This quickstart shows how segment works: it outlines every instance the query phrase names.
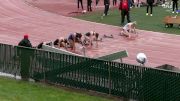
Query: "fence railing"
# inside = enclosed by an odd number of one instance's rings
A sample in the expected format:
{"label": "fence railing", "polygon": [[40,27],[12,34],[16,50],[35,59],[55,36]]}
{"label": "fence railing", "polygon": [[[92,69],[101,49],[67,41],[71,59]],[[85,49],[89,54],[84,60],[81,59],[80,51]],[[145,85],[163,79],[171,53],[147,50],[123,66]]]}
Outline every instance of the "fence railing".
{"label": "fence railing", "polygon": [[49,83],[62,84],[66,86],[70,86],[78,88],[82,88],[96,91],[127,98],[135,99],[139,101],[180,101],[180,73],[163,70],[137,66],[123,63],[119,63],[88,58],[61,54],[41,50],[19,47],[15,46],[15,47],[8,45],[0,44],[0,72],[15,74],[20,75],[25,78],[29,77],[38,80],[42,80]]}
{"label": "fence railing", "polygon": [[17,57],[18,57],[16,53],[17,53],[17,49],[14,47],[10,45],[0,44],[0,72],[7,73],[15,75],[20,75],[20,61],[18,61]]}

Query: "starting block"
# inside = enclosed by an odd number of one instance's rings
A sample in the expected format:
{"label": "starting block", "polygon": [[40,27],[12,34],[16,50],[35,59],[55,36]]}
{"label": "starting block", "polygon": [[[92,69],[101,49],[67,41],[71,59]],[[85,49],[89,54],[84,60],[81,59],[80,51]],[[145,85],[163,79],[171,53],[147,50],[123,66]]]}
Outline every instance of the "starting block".
{"label": "starting block", "polygon": [[104,35],[104,38],[113,38],[115,37],[111,34],[112,35]]}

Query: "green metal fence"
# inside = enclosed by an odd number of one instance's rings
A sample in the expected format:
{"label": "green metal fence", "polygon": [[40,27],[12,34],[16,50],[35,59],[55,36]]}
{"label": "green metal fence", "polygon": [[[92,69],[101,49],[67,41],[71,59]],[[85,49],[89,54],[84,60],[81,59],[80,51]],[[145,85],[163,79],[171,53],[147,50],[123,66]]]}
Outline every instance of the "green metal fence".
{"label": "green metal fence", "polygon": [[0,72],[14,73],[15,70],[17,74],[21,74],[23,76],[32,78],[36,80],[42,80],[48,83],[61,84],[74,87],[97,91],[109,94],[137,100],[138,101],[180,101],[180,73],[173,72],[157,69],[142,67],[137,66],[123,63],[119,63],[88,58],[80,57],[49,52],[40,50],[18,47],[9,46],[9,45],[0,44],[0,56],[1,54],[0,63]]}
{"label": "green metal fence", "polygon": [[0,44],[0,72],[7,73],[15,75],[20,75],[20,64],[17,58],[18,58],[17,53],[17,49],[14,47],[10,45]]}

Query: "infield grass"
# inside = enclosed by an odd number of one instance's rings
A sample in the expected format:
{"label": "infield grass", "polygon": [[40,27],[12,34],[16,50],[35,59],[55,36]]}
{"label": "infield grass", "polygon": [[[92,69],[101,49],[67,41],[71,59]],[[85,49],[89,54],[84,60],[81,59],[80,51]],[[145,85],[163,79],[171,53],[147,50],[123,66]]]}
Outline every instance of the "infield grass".
{"label": "infield grass", "polygon": [[31,83],[23,81],[16,80],[2,77],[0,77],[0,101],[112,101],[112,100],[105,98],[104,98],[97,96],[93,96],[83,93],[74,92],[70,91],[66,91],[66,90],[55,87],[49,86],[43,84],[35,83]]}
{"label": "infield grass", "polygon": [[[180,14],[172,14],[170,9],[166,8],[163,8],[159,6],[157,6],[153,8],[153,16],[146,16],[146,7],[134,8],[131,9],[130,13],[131,21],[137,21],[137,29],[152,31],[159,32],[167,33],[172,34],[180,34],[180,28],[178,28],[178,25],[174,25],[174,27],[170,28],[165,28],[165,24],[163,22],[164,17],[169,15],[173,16],[177,15],[180,16]],[[121,18],[120,11],[116,8],[112,8],[109,13],[110,14],[102,19],[101,20],[101,16],[103,12],[104,11],[96,11],[91,13],[87,13],[79,16],[75,16],[75,18],[81,19],[94,22],[106,24],[118,26],[121,26]],[[125,20],[126,22],[126,17]]]}

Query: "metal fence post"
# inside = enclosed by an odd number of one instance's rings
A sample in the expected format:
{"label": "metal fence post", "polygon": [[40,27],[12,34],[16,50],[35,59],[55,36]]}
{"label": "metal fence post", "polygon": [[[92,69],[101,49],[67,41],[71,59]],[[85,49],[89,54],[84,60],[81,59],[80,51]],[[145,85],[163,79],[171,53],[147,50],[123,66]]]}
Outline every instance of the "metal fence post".
{"label": "metal fence post", "polygon": [[111,95],[111,76],[110,69],[111,69],[109,65],[108,67],[109,77],[109,95]]}
{"label": "metal fence post", "polygon": [[[46,82],[46,76],[45,71],[45,67],[43,64],[42,68],[43,72],[43,82]],[[44,52],[43,57],[45,57],[46,56]],[[45,64],[46,63],[44,59],[43,62]]]}

